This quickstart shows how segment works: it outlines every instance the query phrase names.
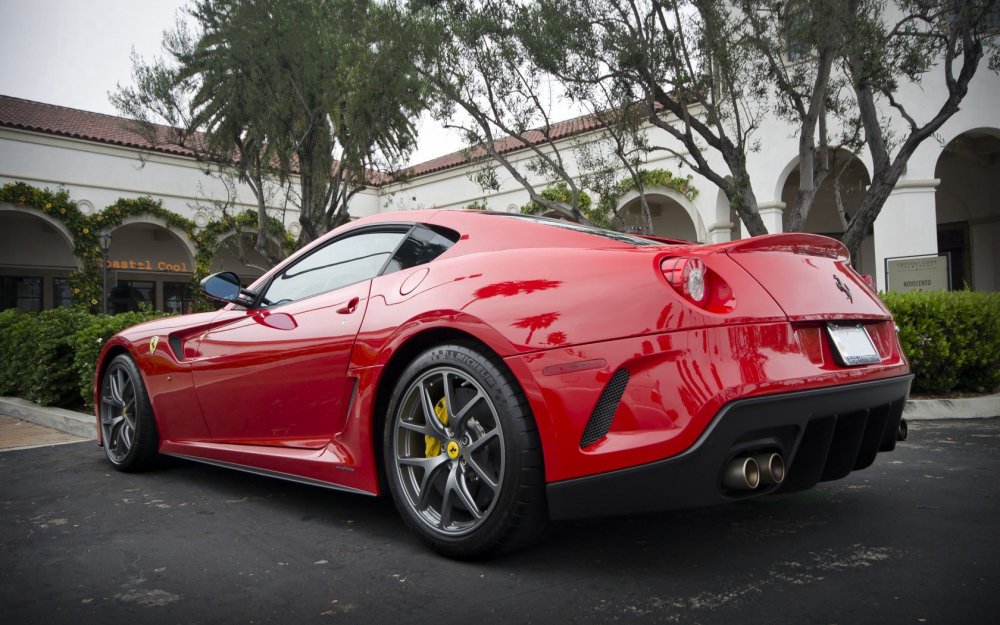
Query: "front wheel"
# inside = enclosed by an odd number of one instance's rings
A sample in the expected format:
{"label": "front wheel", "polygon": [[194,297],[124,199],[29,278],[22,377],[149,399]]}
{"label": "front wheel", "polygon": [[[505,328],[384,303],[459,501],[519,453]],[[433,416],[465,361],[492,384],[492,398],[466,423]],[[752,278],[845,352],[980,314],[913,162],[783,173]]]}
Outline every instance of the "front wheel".
{"label": "front wheel", "polygon": [[384,432],[384,455],[386,474],[394,501],[407,524],[438,552],[453,557],[483,556],[522,547],[539,536],[547,524],[542,456],[537,430],[525,397],[504,363],[479,346],[458,344],[438,346],[423,353],[407,367],[395,388]]}
{"label": "front wheel", "polygon": [[99,415],[103,446],[107,457],[114,467],[123,471],[139,471],[150,468],[157,456],[158,436],[151,406],[141,375],[133,359],[125,354],[119,354],[110,363],[104,373],[101,384]]}

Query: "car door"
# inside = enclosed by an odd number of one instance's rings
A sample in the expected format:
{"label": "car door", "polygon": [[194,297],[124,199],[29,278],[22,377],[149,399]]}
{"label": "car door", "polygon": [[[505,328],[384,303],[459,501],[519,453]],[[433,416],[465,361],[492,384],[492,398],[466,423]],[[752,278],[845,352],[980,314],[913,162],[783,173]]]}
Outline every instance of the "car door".
{"label": "car door", "polygon": [[214,442],[309,448],[322,448],[343,424],[353,391],[353,384],[345,379],[352,349],[367,306],[372,279],[380,273],[406,235],[407,227],[392,226],[367,229],[338,238],[278,272],[263,288],[256,307],[232,323],[211,329],[200,338],[192,365],[195,388]]}

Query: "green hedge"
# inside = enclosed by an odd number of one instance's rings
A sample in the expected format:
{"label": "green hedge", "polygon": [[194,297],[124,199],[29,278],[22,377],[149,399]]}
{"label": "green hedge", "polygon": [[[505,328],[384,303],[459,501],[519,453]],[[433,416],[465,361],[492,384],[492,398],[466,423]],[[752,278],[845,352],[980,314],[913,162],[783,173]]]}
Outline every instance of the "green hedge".
{"label": "green hedge", "polygon": [[[73,408],[92,407],[93,373],[101,347],[113,334],[140,322],[164,316],[164,313],[146,310],[113,316],[89,314],[78,308],[61,308],[37,313],[29,313],[13,310],[0,311],[0,395],[18,396],[40,404]],[[913,393],[946,394],[954,392],[992,392],[1000,388],[1000,293],[956,292],[923,292],[882,294],[900,327],[900,339],[915,374]]]}
{"label": "green hedge", "polygon": [[882,296],[900,328],[900,339],[915,376],[912,393],[945,394],[956,392],[992,392],[1000,388],[1000,293],[984,293],[968,291],[888,293]]}
{"label": "green hedge", "polygon": [[73,408],[92,407],[92,390],[94,370],[100,350],[106,340],[118,331],[147,320],[164,316],[163,312],[147,311],[127,313],[114,316],[94,315],[75,307],[49,310],[39,313],[29,313],[13,310],[0,311],[0,395],[15,395],[43,405]]}

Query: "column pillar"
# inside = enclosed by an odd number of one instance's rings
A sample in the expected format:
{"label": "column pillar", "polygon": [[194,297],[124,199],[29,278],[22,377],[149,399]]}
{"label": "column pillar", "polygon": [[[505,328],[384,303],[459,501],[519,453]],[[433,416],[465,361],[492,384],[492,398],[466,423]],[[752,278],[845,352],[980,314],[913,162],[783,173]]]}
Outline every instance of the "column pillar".
{"label": "column pillar", "polygon": [[730,222],[726,222],[724,223],[718,223],[714,224],[708,228],[708,238],[707,243],[712,244],[730,241],[732,228],[734,224]]}
{"label": "column pillar", "polygon": [[769,234],[783,233],[783,214],[786,206],[784,202],[770,202],[758,204],[758,212]]}
{"label": "column pillar", "polygon": [[888,197],[873,225],[873,232],[877,286],[879,291],[886,291],[885,259],[906,256],[932,256],[938,254],[935,191],[940,179],[922,180],[900,180]]}

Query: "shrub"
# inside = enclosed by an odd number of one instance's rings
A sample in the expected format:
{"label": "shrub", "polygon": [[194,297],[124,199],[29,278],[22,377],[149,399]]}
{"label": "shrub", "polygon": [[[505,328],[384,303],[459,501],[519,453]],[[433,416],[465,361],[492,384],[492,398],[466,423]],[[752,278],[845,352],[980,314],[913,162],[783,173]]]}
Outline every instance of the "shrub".
{"label": "shrub", "polygon": [[913,393],[943,394],[955,391],[966,392],[992,392],[1000,388],[1000,293],[985,293],[966,291],[950,292],[919,292],[882,294],[883,299],[892,312],[900,329],[900,339],[915,376]]}
{"label": "shrub", "polygon": [[0,395],[21,395],[23,382],[21,374],[23,370],[21,364],[27,361],[25,350],[29,342],[29,326],[34,315],[15,309],[8,309],[0,313]]}
{"label": "shrub", "polygon": [[124,313],[113,316],[95,315],[87,325],[79,329],[71,338],[74,353],[72,364],[74,375],[74,390],[79,393],[77,400],[89,409],[93,407],[93,386],[95,369],[100,352],[105,342],[115,334],[127,328],[142,322],[165,316],[165,313],[147,310]]}
{"label": "shrub", "polygon": [[16,310],[0,311],[0,395],[15,395],[43,405],[66,407],[92,406],[92,385],[97,359],[104,342],[114,334],[137,323],[164,316],[164,313],[149,310],[110,316],[89,314],[82,309],[74,307],[49,310],[39,313],[29,313]]}
{"label": "shrub", "polygon": [[73,307],[47,310],[27,318],[31,320],[21,327],[19,356],[14,364],[19,370],[15,373],[20,377],[20,395],[24,398],[43,405],[58,406],[74,406],[79,404],[73,366],[73,348],[70,342],[73,335],[89,321],[90,315],[81,309]]}

